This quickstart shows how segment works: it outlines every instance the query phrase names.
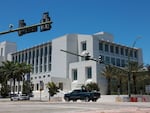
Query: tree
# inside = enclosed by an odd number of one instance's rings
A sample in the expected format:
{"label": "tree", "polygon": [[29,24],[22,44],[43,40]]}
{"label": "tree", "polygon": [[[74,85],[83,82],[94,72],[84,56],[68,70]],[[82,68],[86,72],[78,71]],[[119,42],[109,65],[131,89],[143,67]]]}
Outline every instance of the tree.
{"label": "tree", "polygon": [[[19,87],[17,88],[20,88],[20,82],[22,79],[22,77],[24,82],[24,76],[26,73],[30,73],[32,68],[31,69],[31,65],[27,65],[26,63],[19,63],[11,61],[4,61],[6,62],[2,62],[2,66],[0,68],[0,73],[2,73],[6,80],[7,83],[7,81],[12,79],[13,81],[13,95],[15,92],[15,83],[17,79],[18,83],[18,85]],[[17,90],[19,91],[19,89]]]}
{"label": "tree", "polygon": [[31,95],[32,93],[32,85],[30,81],[28,80],[24,82],[23,87],[22,93],[27,95]]}
{"label": "tree", "polygon": [[137,94],[136,81],[136,79],[140,70],[143,68],[143,65],[139,65],[138,62],[130,62],[129,64],[131,68],[132,77],[133,81],[134,93],[135,94]]}
{"label": "tree", "polygon": [[84,86],[84,85],[80,87],[83,89],[85,88],[86,90],[91,91],[100,91],[100,89],[97,83],[93,82],[91,82],[89,83]]}
{"label": "tree", "polygon": [[[24,83],[25,85],[25,77],[24,79],[25,74],[27,74],[31,72],[32,70],[32,66],[29,64],[27,64],[23,62],[24,63],[18,63],[16,64],[16,68],[17,68],[15,72],[17,76],[18,85],[19,87],[20,86],[20,82],[22,79],[23,83],[23,86],[25,86]],[[18,86],[18,91],[20,90]],[[23,88],[24,88],[25,87],[23,87]],[[19,93],[20,92],[18,92],[18,93]]]}
{"label": "tree", "polygon": [[15,92],[15,87],[16,73],[15,74],[16,67],[16,63],[15,63],[11,61],[4,61],[6,62],[2,62],[1,70],[5,77],[9,80],[9,79],[13,79],[13,95]]}
{"label": "tree", "polygon": [[54,82],[49,82],[46,84],[46,88],[48,88],[49,95],[49,99],[50,101],[50,97],[53,96],[58,92],[59,92],[58,89],[59,89]]}
{"label": "tree", "polygon": [[106,78],[108,83],[107,90],[107,94],[110,95],[111,93],[111,80],[114,74],[114,67],[110,65],[106,65],[102,72],[102,76],[103,74]]}
{"label": "tree", "polygon": [[118,90],[117,88],[119,94],[122,94],[123,92],[123,83],[122,85],[123,80],[125,80],[126,75],[126,71],[122,70],[124,69],[119,68],[115,67],[117,68],[114,67],[114,72],[115,76],[113,76],[116,80],[117,78],[118,83],[117,86]]}
{"label": "tree", "polygon": [[7,81],[8,79],[6,75],[5,77],[2,71],[2,67],[0,67],[0,85],[1,83],[0,95],[5,98],[6,97],[9,95],[10,89],[11,88],[7,85]]}

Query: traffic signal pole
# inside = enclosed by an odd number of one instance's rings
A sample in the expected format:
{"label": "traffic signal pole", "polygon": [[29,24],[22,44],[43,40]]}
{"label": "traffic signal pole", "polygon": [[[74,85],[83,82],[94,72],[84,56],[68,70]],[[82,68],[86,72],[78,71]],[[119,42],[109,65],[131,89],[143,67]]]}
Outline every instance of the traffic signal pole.
{"label": "traffic signal pole", "polygon": [[36,24],[30,26],[26,26],[15,29],[11,29],[7,31],[0,32],[0,35],[2,35],[14,32],[27,29],[29,28],[41,26],[47,24],[52,24],[52,22],[50,21],[46,21],[48,22],[44,22]]}

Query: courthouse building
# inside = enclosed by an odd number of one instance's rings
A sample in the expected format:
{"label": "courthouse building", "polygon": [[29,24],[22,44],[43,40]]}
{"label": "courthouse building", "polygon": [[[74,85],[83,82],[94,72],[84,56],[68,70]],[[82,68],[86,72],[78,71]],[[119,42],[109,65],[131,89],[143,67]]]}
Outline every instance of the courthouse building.
{"label": "courthouse building", "polygon": [[[33,85],[33,92],[35,96],[39,95],[41,83],[44,83],[44,88],[42,92],[43,97],[48,95],[48,90],[45,85],[49,82],[53,81],[54,82],[65,92],[75,89],[79,88],[84,84],[90,83],[91,82],[95,82],[99,84],[101,94],[106,94],[107,88],[107,82],[105,78],[102,74],[102,71],[105,65],[104,64],[100,64],[94,61],[90,60],[85,60],[84,58],[61,51],[60,52],[61,49],[81,55],[84,53],[82,52],[88,51],[89,55],[93,58],[98,59],[99,55],[101,55],[103,59],[103,60],[106,64],[110,64],[121,67],[126,67],[124,66],[128,63],[129,55],[130,57],[130,61],[135,61],[139,63],[139,64],[143,63],[142,54],[142,50],[139,48],[134,48],[124,45],[115,43],[113,35],[109,33],[105,32],[100,32],[92,35],[80,34],[67,34],[63,36],[56,38],[49,42],[48,42],[19,51],[15,51],[10,55],[12,55],[12,59],[11,60],[19,62],[27,62],[25,63],[30,64],[33,66],[33,70],[28,78],[29,79],[30,79]],[[130,55],[128,54],[129,52],[130,50]]]}

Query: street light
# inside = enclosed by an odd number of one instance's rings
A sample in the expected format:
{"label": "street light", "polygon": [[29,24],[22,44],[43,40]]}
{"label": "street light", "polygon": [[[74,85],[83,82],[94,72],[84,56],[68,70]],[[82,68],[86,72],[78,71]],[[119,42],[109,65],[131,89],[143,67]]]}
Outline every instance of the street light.
{"label": "street light", "polygon": [[132,51],[133,50],[135,45],[139,38],[140,39],[142,37],[137,37],[134,42],[133,41],[132,47],[133,48],[129,49],[128,54],[128,95],[130,99],[131,95],[131,88],[130,90],[131,86],[130,88],[131,84],[131,68],[130,59],[130,55]]}

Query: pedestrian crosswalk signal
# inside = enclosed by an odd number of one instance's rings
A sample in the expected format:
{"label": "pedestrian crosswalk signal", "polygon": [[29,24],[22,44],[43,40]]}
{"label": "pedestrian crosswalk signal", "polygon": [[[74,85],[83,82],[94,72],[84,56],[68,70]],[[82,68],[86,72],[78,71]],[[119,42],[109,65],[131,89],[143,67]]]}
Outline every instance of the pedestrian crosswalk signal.
{"label": "pedestrian crosswalk signal", "polygon": [[98,60],[99,63],[103,63],[103,60],[102,55],[99,55]]}

